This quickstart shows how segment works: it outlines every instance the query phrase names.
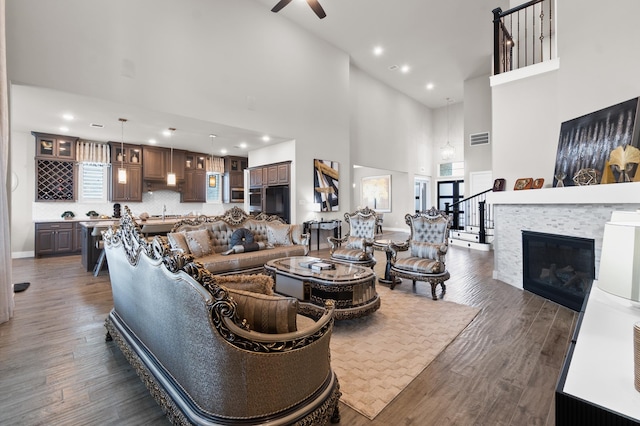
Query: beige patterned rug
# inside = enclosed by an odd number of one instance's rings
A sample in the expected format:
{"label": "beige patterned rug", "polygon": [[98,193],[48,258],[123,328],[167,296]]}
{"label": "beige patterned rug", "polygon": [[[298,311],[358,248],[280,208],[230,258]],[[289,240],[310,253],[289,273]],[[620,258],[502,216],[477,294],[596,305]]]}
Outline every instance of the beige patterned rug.
{"label": "beige patterned rug", "polygon": [[[331,342],[331,363],[337,374],[343,394],[340,400],[370,419],[374,418],[443,350],[462,332],[478,313],[479,309],[441,300],[435,301],[428,296],[410,293],[397,288],[392,291],[386,286],[377,284],[377,290],[381,298],[381,308],[368,317],[352,320],[336,321]],[[411,283],[406,281],[401,285],[410,287]]]}

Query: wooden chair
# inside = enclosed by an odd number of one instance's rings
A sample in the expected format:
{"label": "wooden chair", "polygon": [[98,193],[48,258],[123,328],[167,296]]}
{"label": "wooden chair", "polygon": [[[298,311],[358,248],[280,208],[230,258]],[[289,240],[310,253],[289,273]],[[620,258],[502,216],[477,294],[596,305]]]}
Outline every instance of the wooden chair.
{"label": "wooden chair", "polygon": [[376,263],[373,253],[373,246],[377,221],[375,211],[366,207],[351,213],[345,213],[344,217],[349,226],[349,230],[343,238],[328,237],[330,248],[331,259],[339,262],[356,264],[360,266],[369,267],[373,268]]}
{"label": "wooden chair", "polygon": [[[448,234],[450,226],[450,221],[446,213],[432,207],[430,210],[414,214],[405,214],[405,220],[410,229],[410,235],[407,241],[401,244],[395,243],[390,244],[391,254],[391,261],[390,274],[392,279],[391,290],[396,286],[395,277],[411,279],[415,292],[416,281],[430,282],[432,293],[432,298],[437,301],[436,290],[437,284],[441,285],[443,296],[446,291],[445,281],[451,277],[446,267],[445,259],[448,248]],[[397,258],[397,252],[409,250],[409,257]]]}
{"label": "wooden chair", "polygon": [[93,273],[94,276],[98,276],[98,275],[103,268],[106,263],[106,254],[104,250],[104,243],[102,239],[102,232],[107,230],[109,227],[95,226],[92,231],[91,236],[94,237],[96,247],[100,252],[97,262],[94,266]]}

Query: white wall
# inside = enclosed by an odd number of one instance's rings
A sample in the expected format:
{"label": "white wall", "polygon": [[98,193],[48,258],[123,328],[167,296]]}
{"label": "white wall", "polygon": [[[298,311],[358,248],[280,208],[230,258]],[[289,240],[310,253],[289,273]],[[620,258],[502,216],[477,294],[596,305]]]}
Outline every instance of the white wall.
{"label": "white wall", "polygon": [[492,87],[493,166],[495,178],[502,177],[507,179],[507,188],[511,189],[516,179],[523,177],[545,178],[545,187],[552,182],[560,126],[563,122],[640,95],[640,82],[637,71],[640,67],[640,56],[631,54],[626,41],[640,40],[640,28],[635,21],[640,11],[640,2],[629,0],[619,0],[613,8],[603,8],[601,2],[594,0],[563,0],[557,4],[558,52],[560,66],[558,70]]}
{"label": "white wall", "polygon": [[[364,167],[353,168],[352,202],[354,211],[358,207],[368,207],[375,210],[373,205],[364,205],[362,201],[362,188],[361,181],[363,177],[391,175],[391,199],[392,203],[390,212],[380,212],[384,214],[383,231],[395,231],[408,232],[409,229],[404,220],[404,216],[408,213],[414,213],[413,202],[414,202],[413,185],[413,181],[408,181],[408,173],[383,169]],[[407,206],[407,200],[410,201],[410,207]]]}
{"label": "white wall", "polygon": [[[282,135],[291,135],[305,150],[296,150],[297,182],[300,192],[312,187],[313,158],[334,159],[349,163],[349,59],[345,53],[301,30],[284,17],[271,13],[267,7],[252,0],[184,0],[179,2],[168,0],[140,0],[136,1],[60,0],[53,2],[23,0],[7,2],[7,39],[9,79],[14,82],[51,88],[174,114]],[[28,249],[33,224],[16,223],[12,228],[12,239],[18,241],[19,250]],[[14,220],[19,215],[32,216],[31,198],[14,196],[12,207]],[[12,134],[12,152],[21,160],[16,143],[34,146],[33,138]],[[348,196],[338,212],[326,215],[339,217],[350,208]],[[350,167],[343,167],[343,180],[350,182]],[[31,153],[28,167],[33,168]]]}
{"label": "white wall", "polygon": [[[470,183],[469,176],[470,173],[483,171],[492,171],[492,154],[491,103],[491,88],[489,84],[489,76],[485,75],[464,81],[464,109],[463,113],[464,125],[464,139],[465,181]],[[469,134],[489,132],[490,138],[490,143],[486,145],[469,146]],[[474,195],[470,193],[467,195]]]}
{"label": "white wall", "polygon": [[[414,211],[413,198],[413,183],[415,175],[434,176],[433,155],[433,121],[432,110],[427,107],[379,82],[352,65],[350,75],[351,127],[350,131],[351,151],[351,164],[358,165],[380,170],[380,174],[388,174],[392,172],[406,173],[406,177],[399,179],[402,183],[402,187],[397,188],[393,182],[392,205],[394,212],[404,212],[401,216]],[[405,221],[388,220],[385,216],[385,225],[394,227],[403,225]],[[352,196],[351,203],[354,208],[359,204],[359,192]],[[354,177],[354,182],[358,185],[359,179]]]}

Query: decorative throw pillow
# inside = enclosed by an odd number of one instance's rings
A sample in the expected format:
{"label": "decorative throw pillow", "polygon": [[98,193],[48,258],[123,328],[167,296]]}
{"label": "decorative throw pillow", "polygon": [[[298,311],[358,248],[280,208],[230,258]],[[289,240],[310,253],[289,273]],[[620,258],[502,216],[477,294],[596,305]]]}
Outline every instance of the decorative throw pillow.
{"label": "decorative throw pillow", "polygon": [[293,244],[299,245],[302,244],[302,240],[303,226],[299,224],[294,224],[290,225],[290,233],[291,239]]}
{"label": "decorative throw pillow", "polygon": [[420,242],[413,240],[410,243],[412,257],[417,257],[435,260],[438,260],[438,249],[440,246],[440,244],[436,244],[424,242]]}
{"label": "decorative throw pillow", "polygon": [[191,253],[187,242],[185,232],[176,232],[174,233],[168,233],[167,238],[170,245],[171,249],[176,250],[181,250],[185,254]]}
{"label": "decorative throw pillow", "polygon": [[221,252],[222,255],[227,255],[235,253],[241,253],[255,251],[262,250],[266,248],[266,244],[263,242],[253,242],[251,243],[247,243],[239,244],[234,246],[228,250]]}
{"label": "decorative throw pillow", "polygon": [[360,250],[364,248],[364,243],[363,245],[364,240],[363,238],[357,237],[349,236],[346,243],[346,248],[351,249],[358,249]]}
{"label": "decorative throw pillow", "polygon": [[281,225],[275,224],[267,224],[267,233],[268,243],[273,246],[287,246],[292,244],[290,234],[290,226],[286,224],[279,224]]}
{"label": "decorative throw pillow", "polygon": [[254,238],[253,234],[249,229],[243,228],[239,228],[232,233],[229,243],[230,248],[240,244],[246,243],[250,243],[254,242]]}
{"label": "decorative throw pillow", "polygon": [[251,330],[263,333],[285,333],[297,331],[297,324],[296,324],[298,305],[298,300],[291,297],[270,296],[262,294],[229,288],[229,294],[236,302],[237,307],[236,314],[241,319],[245,319]]}
{"label": "decorative throw pillow", "polygon": [[200,230],[190,231],[185,233],[186,240],[191,253],[196,257],[201,257],[212,253],[212,247],[209,232],[207,229],[202,229]]}
{"label": "decorative throw pillow", "polygon": [[239,275],[215,275],[215,283],[226,287],[230,289],[242,290],[257,293],[268,295],[273,295],[274,280],[270,276],[261,274],[249,275],[245,274]]}

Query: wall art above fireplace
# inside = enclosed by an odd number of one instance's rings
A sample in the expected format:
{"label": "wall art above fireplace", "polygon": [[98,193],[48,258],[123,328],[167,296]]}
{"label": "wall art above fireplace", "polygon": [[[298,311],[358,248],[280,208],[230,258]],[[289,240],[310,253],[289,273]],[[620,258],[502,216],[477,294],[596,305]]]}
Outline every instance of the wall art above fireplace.
{"label": "wall art above fireplace", "polygon": [[553,187],[629,182],[640,181],[640,174],[637,170],[640,162],[640,147],[638,141],[640,126],[636,124],[639,98],[635,98],[562,123],[559,138],[553,183]]}

